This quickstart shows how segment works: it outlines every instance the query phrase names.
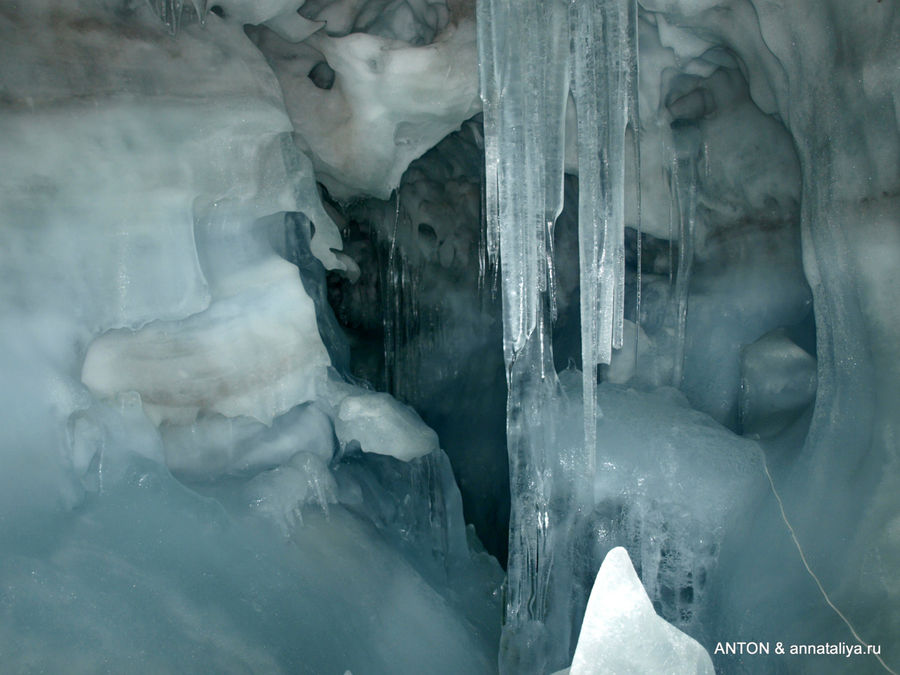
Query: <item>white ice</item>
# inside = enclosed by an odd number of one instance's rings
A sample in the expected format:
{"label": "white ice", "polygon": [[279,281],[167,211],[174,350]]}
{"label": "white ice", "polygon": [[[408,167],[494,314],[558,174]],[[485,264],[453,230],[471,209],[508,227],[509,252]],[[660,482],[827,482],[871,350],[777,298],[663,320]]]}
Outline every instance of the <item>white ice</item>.
{"label": "white ice", "polygon": [[154,322],[134,332],[126,330],[104,334],[92,343],[85,358],[82,379],[95,395],[103,397],[130,390],[140,393],[149,415],[157,422],[191,424],[200,411],[234,417],[247,416],[270,425],[274,417],[299,404],[315,399],[316,381],[321,380],[330,361],[317,331],[313,303],[303,290],[295,267],[279,259],[266,274],[254,277],[254,283],[245,290],[210,305],[208,309],[179,322]]}
{"label": "white ice", "polygon": [[392,456],[403,461],[408,461],[429,454],[438,448],[438,438],[434,431],[424,424],[414,410],[402,404],[388,394],[372,392],[362,392],[346,396],[341,400],[335,421],[335,432],[343,449],[355,441],[364,452]]}
{"label": "white ice", "polygon": [[571,668],[558,672],[573,675],[589,675],[639,673],[666,675],[715,675],[712,661],[706,650],[694,639],[680,631],[657,615],[644,589],[624,548],[614,548],[608,553],[599,570],[591,592]]}
{"label": "white ice", "polygon": [[[318,177],[335,197],[345,199],[361,193],[386,198],[397,185],[409,164],[479,111],[474,22],[470,12],[461,10],[428,45],[417,46],[401,40],[365,33],[354,33],[336,38],[321,30],[301,43],[291,43],[266,30],[255,33],[256,40],[280,82],[286,106],[301,146],[311,154]],[[334,77],[328,89],[316,85],[308,75],[317,64],[324,62]]]}

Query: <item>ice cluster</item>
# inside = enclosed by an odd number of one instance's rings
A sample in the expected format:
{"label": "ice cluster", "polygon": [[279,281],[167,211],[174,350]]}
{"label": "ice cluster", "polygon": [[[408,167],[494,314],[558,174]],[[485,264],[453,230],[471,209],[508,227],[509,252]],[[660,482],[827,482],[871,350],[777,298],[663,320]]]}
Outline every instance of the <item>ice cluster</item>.
{"label": "ice cluster", "polygon": [[[584,604],[585,591],[571,588],[585,557],[585,533],[595,526],[583,513],[598,506],[597,479],[621,498],[599,522],[627,522],[646,494],[632,489],[617,459],[624,448],[649,496],[667,494],[659,479],[684,470],[708,487],[744,477],[729,490],[732,505],[711,503],[701,537],[723,536],[710,550],[700,607],[713,613],[688,630],[710,644],[703,627],[772,640],[846,639],[879,642],[890,652],[898,604],[885,560],[896,560],[896,445],[890,412],[899,402],[893,353],[900,321],[887,301],[897,249],[897,55],[900,51],[899,14],[881,3],[793,3],[696,1],[630,2],[569,2],[567,19],[557,3],[479,3],[479,47],[485,127],[486,210],[489,252],[500,257],[508,396],[508,441],[512,495],[507,607],[501,651],[502,672],[542,672],[565,664],[575,642],[571,619]],[[653,406],[605,409],[595,370],[600,362],[600,378],[644,389],[673,385],[696,407],[729,428],[767,442],[743,452],[746,464],[693,466],[690,452],[642,458]],[[660,544],[667,562],[692,559],[692,535],[672,529],[665,516],[634,539]],[[698,582],[654,586],[652,570],[640,573],[653,601],[694,596]],[[565,214],[561,169],[578,174],[578,217],[574,228]],[[560,348],[581,364],[581,393],[557,373]],[[774,660],[720,659],[729,673],[785,667]],[[572,401],[583,406],[583,450],[571,441]],[[579,274],[573,278],[555,252],[567,241],[579,260]],[[580,322],[560,312],[560,297],[578,292]],[[580,332],[580,354],[552,325],[557,320]],[[629,419],[634,428],[623,438],[609,432],[609,418]],[[689,415],[674,414],[665,438],[691,428]],[[676,501],[659,505],[659,514],[683,514]],[[809,668],[840,671],[842,664],[819,661]],[[873,658],[859,668],[883,669],[886,663]],[[797,604],[785,612],[782,598],[790,591]],[[746,517],[729,523],[736,503]],[[706,486],[691,495],[705,504]],[[709,450],[729,445],[725,433]],[[850,545],[834,548],[836,532]]]}
{"label": "ice cluster", "polygon": [[[900,238],[900,8],[887,0],[154,0],[0,0],[0,670],[17,672],[553,673],[823,673],[900,671],[900,432],[900,315],[895,301]],[[722,653],[716,643],[747,640],[789,644],[847,643],[877,646],[880,653],[852,658]]]}

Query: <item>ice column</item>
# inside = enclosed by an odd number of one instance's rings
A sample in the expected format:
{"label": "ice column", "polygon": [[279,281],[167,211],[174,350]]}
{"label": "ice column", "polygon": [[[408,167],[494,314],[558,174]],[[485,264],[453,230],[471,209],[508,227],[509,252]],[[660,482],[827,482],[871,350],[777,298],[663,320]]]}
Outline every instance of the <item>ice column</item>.
{"label": "ice column", "polygon": [[[480,0],[478,4],[478,37],[485,134],[485,175],[486,247],[494,262],[499,255],[508,388],[507,433],[512,497],[507,591],[500,670],[511,673],[544,673],[569,663],[574,640],[571,623],[581,601],[571,593],[571,545],[560,525],[574,510],[589,506],[596,447],[596,365],[609,362],[612,348],[622,345],[624,285],[624,162],[630,79],[637,57],[632,53],[636,7],[633,0]],[[585,425],[585,444],[575,456],[562,457],[556,442],[558,387],[549,336],[553,301],[552,231],[562,207],[566,103],[571,92],[576,107],[579,174],[579,230]]]}

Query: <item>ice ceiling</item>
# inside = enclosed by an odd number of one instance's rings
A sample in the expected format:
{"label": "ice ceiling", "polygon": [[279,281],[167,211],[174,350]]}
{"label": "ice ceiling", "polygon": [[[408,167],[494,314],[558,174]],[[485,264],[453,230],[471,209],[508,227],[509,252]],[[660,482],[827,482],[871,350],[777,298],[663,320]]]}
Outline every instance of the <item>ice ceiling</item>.
{"label": "ice ceiling", "polygon": [[[32,0],[0,0],[0,663],[9,672],[556,673],[880,673],[900,670],[900,200],[900,11],[894,0],[354,0]],[[825,647],[825,654],[777,654],[775,644]],[[758,648],[725,654],[722,645],[749,642]]]}

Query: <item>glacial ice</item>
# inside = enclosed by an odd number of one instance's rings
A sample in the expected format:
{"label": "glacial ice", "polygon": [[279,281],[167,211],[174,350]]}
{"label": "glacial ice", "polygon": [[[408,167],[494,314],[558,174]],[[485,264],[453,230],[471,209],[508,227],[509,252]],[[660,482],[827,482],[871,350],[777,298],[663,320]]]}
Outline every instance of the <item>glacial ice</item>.
{"label": "glacial ice", "polygon": [[[428,662],[435,672],[491,672],[496,651],[500,569],[492,558],[469,547],[458,491],[432,432],[418,422],[416,442],[429,441],[430,456],[405,463],[386,456],[377,467],[350,450],[335,458],[335,411],[328,393],[338,376],[317,326],[318,300],[287,256],[309,269],[355,269],[337,254],[341,237],[321,205],[310,161],[295,147],[277,79],[233,17],[250,3],[228,3],[232,21],[210,12],[204,25],[183,21],[174,37],[144,3],[83,2],[73,7],[50,1],[0,7],[0,38],[6,58],[2,58],[0,215],[2,423],[0,427],[0,585],[0,651],[5,669],[80,672],[154,670],[166,672],[417,672]],[[415,445],[394,429],[396,448]],[[364,398],[368,391],[347,384],[348,393]]]}
{"label": "glacial ice", "polygon": [[[668,241],[669,257],[652,256],[661,269],[636,281],[642,300],[636,323],[646,336],[643,364],[633,370],[635,386],[659,385],[661,372],[697,406],[733,429],[739,428],[739,406],[787,406],[798,425],[771,424],[769,433],[785,432],[778,442],[763,446],[779,472],[804,446],[795,466],[773,480],[792,485],[790,514],[807,523],[809,541],[836,588],[842,582],[815,515],[818,489],[845,495],[843,506],[828,509],[842,528],[863,515],[854,496],[863,483],[880,484],[875,530],[886,527],[888,477],[873,469],[897,454],[869,434],[884,433],[886,420],[870,410],[875,390],[897,401],[892,385],[870,373],[869,347],[880,354],[895,312],[883,307],[872,265],[857,264],[872,253],[871,241],[894,242],[896,217],[889,217],[898,170],[883,147],[869,155],[859,140],[847,143],[848,155],[835,150],[842,139],[859,139],[849,119],[867,120],[886,133],[890,149],[896,146],[897,130],[861,108],[842,111],[844,97],[878,104],[882,113],[896,109],[896,96],[874,87],[858,92],[866,78],[833,79],[829,70],[841,39],[851,40],[853,57],[871,69],[868,81],[884,84],[889,61],[900,45],[895,14],[872,6],[852,20],[841,4],[841,18],[859,27],[877,25],[879,53],[863,49],[864,38],[840,38],[821,13],[815,30],[802,33],[799,5],[746,2],[722,11],[722,2],[641,2],[641,134],[640,165],[642,214],[624,220]],[[568,514],[580,504],[578,483],[567,476],[573,467],[591,467],[591,457],[574,458],[561,440],[555,374],[546,370],[548,342],[541,297],[554,264],[543,264],[541,239],[532,235],[543,178],[541,161],[529,161],[529,125],[545,118],[544,135],[559,134],[553,117],[527,116],[541,105],[516,90],[535,66],[507,35],[553,35],[555,27],[525,10],[484,2],[479,27],[485,116],[488,229],[494,228],[504,272],[504,319],[510,398],[508,419],[513,498],[511,545],[523,547],[521,563],[511,550],[506,624],[502,654],[506,671],[536,670],[562,659],[552,649],[567,640],[566,609],[577,606],[553,575],[569,578],[573,541],[557,539]],[[800,411],[811,395],[808,360],[797,360],[796,402],[740,398],[740,351],[772,330],[783,329],[808,346],[814,333],[809,318],[810,299],[815,299],[818,379],[817,405],[805,444]],[[593,438],[594,414],[608,416],[602,406],[594,413],[593,336],[618,323],[612,292],[597,268],[589,275],[581,265],[582,355],[585,438]],[[725,597],[731,620],[742,615],[738,606],[753,594],[751,557],[761,566],[771,552],[734,534],[723,540],[722,558],[733,564],[747,545],[754,551],[742,558],[743,580],[724,571],[708,601],[720,607]],[[779,541],[779,555],[797,564],[799,550],[783,535],[788,524],[771,510],[765,483],[748,479],[737,493],[761,516],[753,525],[736,525],[753,542]],[[579,187],[590,195],[580,203],[599,212],[616,210],[616,199],[591,183],[596,156],[608,151],[611,166],[620,171],[617,135],[594,151],[579,134]],[[839,481],[836,467],[824,472],[812,457],[829,457],[852,473],[851,461],[868,464],[852,490]],[[849,203],[873,204],[872,225],[861,226]],[[600,437],[597,462],[616,453],[614,437]],[[608,293],[600,310],[586,309],[585,299],[601,287]],[[884,576],[869,557],[867,596]],[[621,360],[605,374],[621,380],[631,369]],[[576,127],[587,116],[574,82]],[[859,311],[852,294],[860,292],[877,312]],[[870,342],[857,328],[872,320],[878,326]],[[861,612],[856,618],[877,635],[885,632]],[[807,569],[792,566],[788,579],[809,578]],[[832,458],[840,446],[861,448],[839,460]],[[581,236],[581,255],[598,250]],[[801,635],[795,618],[779,625]],[[580,229],[603,219],[579,216]],[[522,28],[507,28],[520,19],[503,12],[522,12]],[[833,630],[846,631],[837,614],[831,616]],[[734,625],[763,630],[750,619]],[[829,112],[814,102],[821,96],[830,103]],[[841,318],[824,327],[822,314]],[[557,97],[551,88],[544,101],[552,106]],[[853,170],[849,157],[867,157]],[[847,234],[850,222],[865,235]],[[829,611],[822,596],[811,600]]]}
{"label": "glacial ice", "polygon": [[[109,444],[104,462],[103,493],[90,493],[77,510],[60,513],[39,531],[3,533],[4,564],[1,571],[5,619],[0,630],[5,666],[15,671],[41,667],[52,672],[92,672],[114,670],[297,672],[420,672],[424,662],[436,673],[490,672],[490,638],[476,638],[464,614],[491,599],[489,590],[471,583],[465,600],[446,600],[427,559],[410,557],[384,538],[392,524],[377,524],[357,514],[368,509],[330,504],[327,517],[317,507],[303,508],[305,480],[313,491],[321,480],[325,503],[334,500],[333,480],[320,459],[308,466],[310,456],[255,478],[243,491],[220,487],[214,498],[204,497],[174,481],[158,463],[128,456],[123,444]],[[500,571],[458,558],[445,558],[451,570],[480,569],[474,578],[486,580]],[[297,519],[302,512],[302,526],[290,528],[288,540],[281,525]],[[471,620],[489,624],[492,611]]]}
{"label": "glacial ice", "polygon": [[[900,400],[897,308],[900,13],[891,1],[578,0],[574,3],[346,0],[78,0],[0,1],[0,615],[2,666],[25,671],[497,672],[523,673],[580,667],[600,622],[627,601],[595,602],[607,573],[641,600],[642,618],[614,623],[624,631],[652,625],[660,637],[628,656],[651,657],[675,634],[708,667],[696,644],[748,639],[802,643],[864,640],[881,646],[884,660],[854,658],[853,672],[896,671],[900,625],[897,405]],[[719,672],[844,672],[845,658],[714,655]],[[501,557],[510,507],[508,580],[463,519]],[[462,123],[462,132],[412,162]],[[353,334],[346,342],[327,302]]]}
{"label": "glacial ice", "polygon": [[317,382],[323,380],[330,362],[316,328],[313,304],[302,288],[296,268],[280,259],[262,270],[244,270],[246,289],[230,288],[226,298],[214,301],[207,309],[179,322],[154,322],[136,331],[107,332],[92,342],[85,357],[82,380],[95,395],[103,397],[126,391],[138,391],[150,416],[157,423],[191,424],[200,411],[233,417],[246,416],[270,425],[273,419],[294,406],[315,399]]}
{"label": "glacial ice", "polygon": [[229,417],[219,414],[202,414],[190,424],[163,424],[159,430],[164,444],[167,465],[176,475],[189,477],[193,480],[211,480],[227,475],[250,475],[256,471],[272,468],[290,460],[298,451],[314,455],[328,463],[335,453],[333,421],[316,402],[299,405],[273,419],[270,426],[246,416]]}

